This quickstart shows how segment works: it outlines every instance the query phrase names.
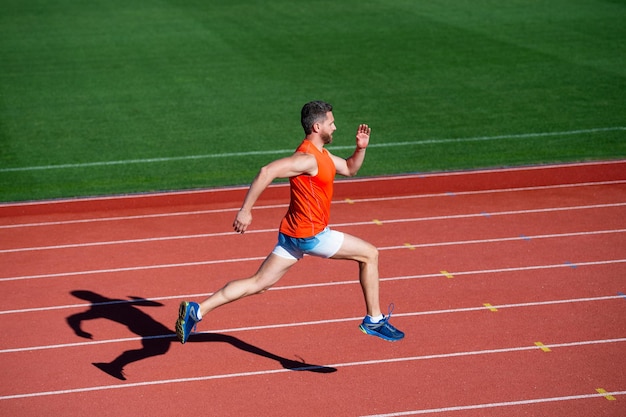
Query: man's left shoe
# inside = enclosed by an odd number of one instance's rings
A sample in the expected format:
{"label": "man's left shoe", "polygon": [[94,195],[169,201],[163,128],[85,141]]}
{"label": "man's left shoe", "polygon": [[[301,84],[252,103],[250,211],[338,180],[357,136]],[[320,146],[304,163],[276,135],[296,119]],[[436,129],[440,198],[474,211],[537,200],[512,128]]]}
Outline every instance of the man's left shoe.
{"label": "man's left shoe", "polygon": [[197,317],[198,312],[200,307],[198,303],[183,301],[179,307],[179,315],[175,327],[177,336],[183,345],[188,339],[191,333],[196,330],[197,323],[200,321]]}

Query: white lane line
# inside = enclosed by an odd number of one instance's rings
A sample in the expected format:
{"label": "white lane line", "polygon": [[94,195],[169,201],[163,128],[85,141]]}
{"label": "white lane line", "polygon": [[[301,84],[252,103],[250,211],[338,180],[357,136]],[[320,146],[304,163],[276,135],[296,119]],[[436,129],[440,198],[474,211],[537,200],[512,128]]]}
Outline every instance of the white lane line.
{"label": "white lane line", "polygon": [[[255,156],[260,155],[272,155],[293,153],[295,149],[276,149],[276,150],[237,152],[232,152],[165,157],[105,161],[100,161],[80,163],[19,167],[0,168],[0,172],[14,172],[62,169],[84,168],[106,166],[172,162],[193,160]],[[368,146],[372,148],[383,148],[394,147],[417,146],[431,144],[457,143],[483,141],[501,140],[523,138],[536,138],[556,136],[569,136],[626,130],[624,126],[616,126],[555,132],[544,132],[475,137],[431,139],[384,143],[373,143]],[[354,146],[332,146],[332,150],[354,149]]]}
{"label": "white lane line", "polygon": [[[614,185],[626,184],[626,180],[613,180],[609,181],[561,184],[555,185],[521,187],[483,190],[463,191],[453,192],[453,196],[482,195],[487,194],[504,193],[521,192],[538,191],[559,189],[597,186]],[[442,197],[443,196],[449,197],[451,195],[448,191],[443,193],[410,195],[406,196],[381,197],[373,198],[351,199],[350,203],[383,201],[394,200],[400,200],[424,198]]]}
{"label": "white lane line", "polygon": [[[229,259],[213,260],[167,264],[160,264],[137,266],[66,272],[8,277],[0,278],[0,282],[49,278],[99,274],[108,273],[130,272],[134,271],[188,267],[202,266],[214,264],[222,264],[264,260],[266,256],[258,257],[234,258]],[[399,246],[379,247],[378,250],[382,251],[387,250],[410,249],[461,245],[488,244],[501,242],[520,241],[526,241],[538,239],[564,238],[624,233],[626,229],[611,229],[605,230],[540,235],[520,236],[477,240],[453,241],[418,244],[408,244]]]}
{"label": "white lane line", "polygon": [[[534,209],[494,212],[487,212],[466,214],[435,216],[399,219],[388,219],[380,218],[380,222],[388,224],[461,219],[474,218],[481,218],[487,215],[495,217],[499,216],[520,215],[540,213],[547,213],[568,211],[624,207],[626,203],[612,203],[608,204],[602,204]],[[0,253],[13,253],[17,252],[51,250],[113,245],[124,244],[132,244],[176,240],[180,240],[229,236],[234,236],[236,232],[231,231],[227,232],[222,232],[155,237],[106,241],[77,243],[58,245],[4,249],[0,250]],[[372,220],[367,221],[331,224],[330,227],[345,227],[350,226],[373,225]],[[276,233],[276,228],[264,229],[251,230],[245,233]]]}
{"label": "white lane line", "polygon": [[[45,222],[14,224],[0,225],[0,229],[22,228],[31,227],[53,226],[74,224],[102,222],[111,222],[131,220],[138,220],[156,218],[183,216],[189,216],[235,212],[239,210],[239,208],[226,208],[224,209],[198,210],[194,211],[172,212],[149,214],[142,215],[120,216],[97,218],[92,218]],[[281,208],[286,208],[288,204],[283,204],[279,205],[272,205],[258,206],[254,208],[255,210]]]}
{"label": "white lane line", "polygon": [[453,241],[419,244],[407,244],[403,245],[377,248],[380,250],[393,250],[411,248],[411,249],[420,248],[425,248],[445,246],[479,244],[505,242],[522,240],[529,241],[536,239],[541,239],[562,238],[611,234],[622,233],[626,232],[626,229],[612,229],[608,230],[604,230],[579,232],[574,232],[555,234],[520,236],[500,238],[482,239],[459,241]]}
{"label": "white lane line", "polygon": [[189,267],[202,266],[216,264],[236,263],[243,262],[264,260],[266,256],[259,257],[253,257],[233,259],[210,260],[204,261],[163,264],[128,267],[124,267],[104,269],[69,272],[23,276],[0,278],[0,282],[34,279],[88,275],[97,274],[110,273],[131,272],[143,270],[166,269],[170,268]]}
{"label": "white lane line", "polygon": [[[609,301],[624,298],[620,295],[612,295],[608,296],[590,297],[574,299],[553,300],[511,304],[495,305],[488,307],[483,305],[479,306],[450,309],[400,313],[394,314],[394,317],[410,317],[430,315],[463,313],[479,311],[486,311],[492,308],[502,309],[511,308],[524,308],[551,305],[570,304]],[[94,341],[74,342],[70,343],[13,348],[1,349],[0,354],[8,353],[25,352],[54,349],[61,349],[80,346],[91,346],[103,344],[122,343],[145,340],[169,338],[175,339],[175,334],[169,334],[139,337],[132,337]],[[287,323],[220,329],[195,333],[198,334],[231,333],[309,326],[314,325],[326,325],[330,323],[336,323],[360,321],[363,317],[351,317],[349,318],[329,319],[314,321]],[[86,304],[82,306],[87,308],[91,306]]]}
{"label": "white lane line", "polygon": [[[212,375],[188,378],[181,378],[160,380],[99,386],[85,387],[70,389],[24,393],[0,396],[0,401],[18,399],[80,393],[87,392],[148,386],[205,381],[212,380],[274,374],[295,371],[283,368],[257,371]],[[324,365],[324,367],[335,368],[341,368],[359,366],[364,366],[393,363],[419,361],[482,355],[487,355],[526,351],[539,350],[539,346],[525,346],[462,352],[448,353],[385,359],[377,359],[364,361],[340,363]],[[617,338],[615,339],[591,340],[575,342],[548,344],[541,346],[550,349],[581,346],[620,343],[626,342],[626,338]],[[310,366],[302,368],[302,370],[320,368],[321,366]]]}
{"label": "white lane line", "polygon": [[566,396],[539,398],[523,400],[518,400],[490,403],[459,406],[453,406],[437,408],[398,412],[392,413],[361,416],[362,417],[394,417],[444,413],[447,412],[471,410],[477,410],[501,407],[507,407],[523,405],[529,405],[553,402],[571,401],[611,396],[625,395],[626,391],[616,391],[608,393],[608,392],[589,394],[570,395]]}
{"label": "white lane line", "polygon": [[[570,264],[560,263],[559,264],[541,265],[468,271],[450,271],[451,274],[458,277],[462,276],[481,275],[530,271],[535,271],[562,268],[571,268]],[[37,307],[0,311],[0,315],[7,314],[12,314],[69,309],[84,308],[92,306],[101,306],[115,304],[126,304],[138,301],[136,300],[113,300],[108,302],[94,303],[83,303],[66,305],[43,307]],[[269,289],[269,291],[278,291],[302,289],[348,285],[354,285],[359,284],[354,280],[339,281],[281,286],[276,286]],[[161,301],[205,298],[213,294],[209,291],[208,293],[162,296],[143,299],[145,301]],[[380,278],[380,282],[388,282],[421,279],[436,278],[442,277],[441,271],[437,273],[399,276],[393,277],[384,277]],[[578,268],[593,266],[611,265],[615,264],[626,263],[626,259],[616,259],[614,260],[607,260],[575,263]]]}
{"label": "white lane line", "polygon": [[[97,222],[102,222],[134,220],[180,216],[213,214],[239,211],[239,207],[230,208],[177,212],[172,212],[138,215],[80,219],[31,223],[24,223],[0,225],[0,229],[4,229],[53,226]],[[485,190],[457,192],[454,195],[478,195],[496,193],[523,192],[556,189],[599,186],[626,184],[626,180],[614,180],[608,181],[577,183],[542,186],[523,187]],[[419,194],[403,196],[353,199],[349,202],[345,200],[336,200],[331,204],[352,204],[362,202],[369,202],[403,200],[429,198],[449,197],[449,193],[444,192],[440,193],[424,194]],[[285,208],[289,205],[285,203],[286,204],[266,205],[255,206],[254,210]]]}

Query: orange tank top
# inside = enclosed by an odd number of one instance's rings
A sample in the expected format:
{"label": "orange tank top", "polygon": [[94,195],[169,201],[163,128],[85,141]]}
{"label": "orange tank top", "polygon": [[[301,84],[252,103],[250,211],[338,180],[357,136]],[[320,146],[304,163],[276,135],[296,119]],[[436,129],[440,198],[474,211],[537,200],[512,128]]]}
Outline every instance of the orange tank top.
{"label": "orange tank top", "polygon": [[329,225],[330,207],[333,194],[333,183],[336,172],[334,163],[327,150],[323,148],[321,152],[308,140],[304,140],[295,151],[315,155],[318,167],[318,172],[316,176],[304,174],[290,178],[290,192],[291,196],[289,208],[280,225],[280,232],[292,237],[299,238],[311,237],[323,231]]}

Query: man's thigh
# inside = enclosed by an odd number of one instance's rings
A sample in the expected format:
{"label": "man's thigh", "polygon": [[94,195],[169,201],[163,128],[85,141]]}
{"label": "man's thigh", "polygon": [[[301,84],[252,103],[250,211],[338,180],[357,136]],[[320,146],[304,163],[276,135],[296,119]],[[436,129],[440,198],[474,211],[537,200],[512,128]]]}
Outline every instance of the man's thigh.
{"label": "man's thigh", "polygon": [[348,259],[363,262],[369,260],[373,257],[377,256],[377,248],[370,243],[360,238],[344,233],[344,240],[339,250],[330,258],[335,259]]}

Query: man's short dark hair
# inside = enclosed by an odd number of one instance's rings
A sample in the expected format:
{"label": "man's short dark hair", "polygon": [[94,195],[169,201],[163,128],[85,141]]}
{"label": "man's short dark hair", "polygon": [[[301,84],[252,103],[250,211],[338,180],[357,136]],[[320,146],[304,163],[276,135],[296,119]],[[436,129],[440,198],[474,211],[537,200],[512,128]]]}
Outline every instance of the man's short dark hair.
{"label": "man's short dark hair", "polygon": [[326,113],[332,111],[332,105],[323,101],[312,101],[305,104],[301,111],[301,123],[306,135],[310,134],[315,123],[325,120],[326,116]]}

